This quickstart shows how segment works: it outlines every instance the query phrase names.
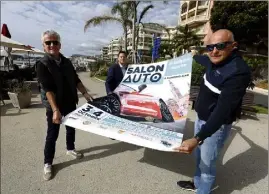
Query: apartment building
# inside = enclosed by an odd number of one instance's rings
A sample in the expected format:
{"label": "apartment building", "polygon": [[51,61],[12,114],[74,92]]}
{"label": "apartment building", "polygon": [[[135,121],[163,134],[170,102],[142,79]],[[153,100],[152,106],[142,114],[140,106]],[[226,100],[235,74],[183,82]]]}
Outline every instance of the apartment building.
{"label": "apartment building", "polygon": [[211,8],[213,7],[214,1],[210,0],[211,1],[180,1],[180,5],[179,16],[178,25],[183,26],[188,25],[191,30],[198,30],[197,34],[201,39],[202,41],[206,43],[208,39],[208,36],[212,33],[209,22],[211,13]]}
{"label": "apartment building", "polygon": [[105,61],[109,62],[110,60],[108,59],[110,59],[108,54],[109,50],[110,49],[106,46],[107,47],[103,47],[101,50],[101,53],[100,58],[104,61]]}
{"label": "apartment building", "polygon": [[124,50],[124,45],[123,38],[121,37],[113,39],[112,39],[109,44],[108,47],[108,59],[110,62],[114,62],[118,58],[118,54],[120,50]]}
{"label": "apartment building", "polygon": [[[150,23],[145,23],[143,24],[139,24],[137,27],[139,28],[138,35],[139,40],[138,41],[138,45],[137,50],[140,56],[142,61],[151,61],[151,50],[153,42],[153,35],[160,36],[162,40],[162,42],[168,41],[169,39],[168,33],[162,28],[161,28],[157,25]],[[132,30],[130,29],[127,33],[127,49],[129,53],[132,49]],[[168,27],[170,36],[171,39],[175,33],[176,32],[175,27]]]}

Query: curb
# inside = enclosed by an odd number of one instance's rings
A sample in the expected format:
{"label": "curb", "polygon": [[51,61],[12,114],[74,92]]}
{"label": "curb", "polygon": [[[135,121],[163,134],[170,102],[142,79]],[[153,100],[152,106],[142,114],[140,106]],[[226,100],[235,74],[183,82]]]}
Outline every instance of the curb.
{"label": "curb", "polygon": [[252,89],[248,89],[248,91],[250,91],[256,93],[267,95],[268,95],[268,90],[260,88],[254,87],[252,91]]}
{"label": "curb", "polygon": [[95,77],[93,78],[96,79],[96,80],[101,82],[105,82],[105,81]]}

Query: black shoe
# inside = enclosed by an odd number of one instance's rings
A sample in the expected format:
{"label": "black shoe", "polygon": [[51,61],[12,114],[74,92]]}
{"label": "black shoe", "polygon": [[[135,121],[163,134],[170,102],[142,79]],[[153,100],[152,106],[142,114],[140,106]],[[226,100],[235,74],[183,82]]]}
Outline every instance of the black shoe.
{"label": "black shoe", "polygon": [[191,181],[178,181],[177,184],[178,186],[185,190],[190,191],[196,192],[196,189],[194,183]]}
{"label": "black shoe", "polygon": [[115,140],[116,139],[110,138],[111,140]]}

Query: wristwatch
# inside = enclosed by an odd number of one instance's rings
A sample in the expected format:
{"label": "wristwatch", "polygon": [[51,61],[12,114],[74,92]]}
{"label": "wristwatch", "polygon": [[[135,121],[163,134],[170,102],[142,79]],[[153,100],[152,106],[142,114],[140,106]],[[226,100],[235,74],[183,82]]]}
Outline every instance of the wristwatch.
{"label": "wristwatch", "polygon": [[198,142],[199,145],[202,145],[203,144],[203,140],[201,140],[199,136],[195,135],[194,137]]}

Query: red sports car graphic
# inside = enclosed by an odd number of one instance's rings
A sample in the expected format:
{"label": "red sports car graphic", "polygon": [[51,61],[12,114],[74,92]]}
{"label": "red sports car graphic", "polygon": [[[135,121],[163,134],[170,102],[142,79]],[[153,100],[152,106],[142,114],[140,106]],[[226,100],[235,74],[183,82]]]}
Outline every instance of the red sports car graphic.
{"label": "red sports car graphic", "polygon": [[138,91],[128,86],[121,84],[114,92],[114,93],[109,95],[105,97],[102,97],[93,101],[93,105],[94,105],[103,110],[113,115],[130,117],[143,118],[147,120],[150,120],[154,122],[174,122],[173,117],[164,101],[162,99],[146,94],[140,94],[147,86],[145,84],[138,86]]}

